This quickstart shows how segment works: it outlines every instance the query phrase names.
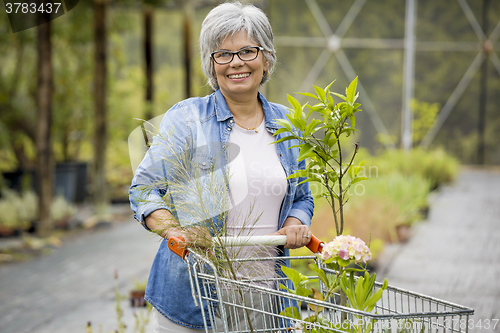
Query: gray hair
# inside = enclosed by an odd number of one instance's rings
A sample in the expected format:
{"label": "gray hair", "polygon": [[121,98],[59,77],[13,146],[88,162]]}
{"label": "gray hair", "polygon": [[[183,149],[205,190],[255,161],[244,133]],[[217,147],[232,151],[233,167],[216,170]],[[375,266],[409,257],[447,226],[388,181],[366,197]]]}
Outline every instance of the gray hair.
{"label": "gray hair", "polygon": [[234,35],[239,32],[244,31],[248,34],[248,38],[260,46],[264,48],[263,54],[268,64],[269,73],[262,78],[261,85],[268,81],[276,63],[276,54],[273,43],[273,35],[271,26],[264,12],[253,5],[249,4],[243,5],[239,2],[233,2],[220,4],[209,12],[202,24],[200,35],[201,67],[208,80],[208,84],[215,90],[219,88],[215,75],[214,65],[211,57],[211,53],[217,51],[226,37]]}

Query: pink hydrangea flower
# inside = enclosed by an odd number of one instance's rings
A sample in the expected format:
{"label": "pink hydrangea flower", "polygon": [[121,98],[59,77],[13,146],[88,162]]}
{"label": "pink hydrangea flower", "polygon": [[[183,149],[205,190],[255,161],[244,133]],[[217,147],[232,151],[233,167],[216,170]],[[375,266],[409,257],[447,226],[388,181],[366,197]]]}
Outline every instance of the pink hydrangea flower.
{"label": "pink hydrangea flower", "polygon": [[353,260],[356,264],[361,262],[365,263],[371,259],[371,253],[365,242],[358,238],[347,235],[343,235],[335,237],[331,242],[324,245],[322,255],[322,259],[324,260],[337,257],[344,260]]}

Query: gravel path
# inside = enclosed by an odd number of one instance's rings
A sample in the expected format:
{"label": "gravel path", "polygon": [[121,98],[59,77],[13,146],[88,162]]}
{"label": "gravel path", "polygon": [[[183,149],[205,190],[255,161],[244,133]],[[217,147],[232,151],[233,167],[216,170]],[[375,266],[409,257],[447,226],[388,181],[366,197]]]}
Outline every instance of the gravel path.
{"label": "gravel path", "polygon": [[[468,332],[500,332],[500,170],[464,168],[453,185],[444,187],[432,197],[430,214],[427,221],[417,225],[409,242],[396,248],[389,248],[383,255],[387,265],[383,268],[381,275],[387,277],[390,284],[437,298],[473,308],[475,312],[471,322],[475,327]],[[489,322],[489,330],[484,327]],[[492,327],[496,322],[496,328]]]}
{"label": "gravel path", "polygon": [[0,266],[0,333],[60,333],[85,332],[86,322],[91,322],[95,332],[99,332],[99,324],[103,333],[113,332],[117,327],[115,293],[115,270],[118,274],[118,282],[120,293],[125,297],[121,305],[124,311],[124,319],[131,333],[134,323],[134,310],[129,306],[128,293],[136,281],[146,281],[151,264],[159,244],[152,235],[143,230],[131,217],[125,221],[117,223],[111,228],[81,234],[77,237],[66,239],[64,245],[50,254],[33,260]]}

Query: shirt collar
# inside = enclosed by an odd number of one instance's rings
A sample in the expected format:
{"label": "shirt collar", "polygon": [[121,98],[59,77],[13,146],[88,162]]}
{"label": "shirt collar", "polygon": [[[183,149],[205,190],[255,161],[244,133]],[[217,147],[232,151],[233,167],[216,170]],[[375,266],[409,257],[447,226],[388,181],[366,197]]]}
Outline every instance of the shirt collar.
{"label": "shirt collar", "polygon": [[[233,116],[227,105],[224,97],[219,88],[214,94],[215,98],[215,102],[216,112],[217,121],[221,122],[233,117]],[[273,122],[278,116],[271,105],[259,91],[258,95],[263,107],[265,118],[265,124],[266,128],[271,129],[278,130],[279,126]]]}

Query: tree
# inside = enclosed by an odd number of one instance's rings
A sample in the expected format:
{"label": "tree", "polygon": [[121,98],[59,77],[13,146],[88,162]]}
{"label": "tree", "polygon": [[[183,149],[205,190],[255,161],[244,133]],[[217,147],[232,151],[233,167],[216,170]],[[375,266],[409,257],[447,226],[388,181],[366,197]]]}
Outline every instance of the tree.
{"label": "tree", "polygon": [[108,5],[107,0],[94,0],[94,34],[95,48],[94,52],[95,70],[94,85],[95,107],[95,123],[93,181],[93,199],[98,214],[103,214],[108,200],[106,192],[106,159],[107,137],[106,116],[107,112],[106,103],[106,96],[107,64],[106,66],[107,54],[106,49],[107,45],[106,16]]}
{"label": "tree", "polygon": [[190,0],[183,2],[183,8],[184,12],[183,17],[183,50],[185,74],[185,97],[187,98],[192,97],[191,86],[191,77],[192,67],[191,69],[192,49],[191,44],[192,26],[193,8]]}
{"label": "tree", "polygon": [[54,167],[52,149],[51,131],[52,119],[52,101],[53,87],[51,29],[51,21],[49,21],[37,27],[37,49],[38,53],[37,74],[37,92],[36,97],[38,114],[36,130],[36,168],[38,195],[38,203],[39,219],[37,229],[38,236],[45,236],[53,229],[50,210],[52,201],[53,189],[53,179]]}
{"label": "tree", "polygon": [[149,119],[153,118],[152,108],[153,104],[154,83],[153,80],[153,26],[154,20],[153,9],[151,5],[145,3],[143,7],[144,38],[144,46],[146,89],[145,99],[146,103],[146,108],[145,119]]}

